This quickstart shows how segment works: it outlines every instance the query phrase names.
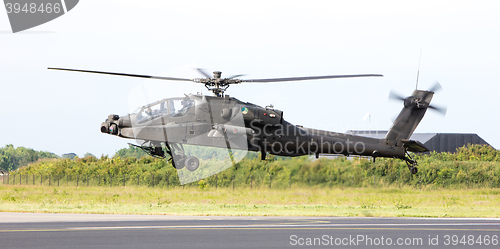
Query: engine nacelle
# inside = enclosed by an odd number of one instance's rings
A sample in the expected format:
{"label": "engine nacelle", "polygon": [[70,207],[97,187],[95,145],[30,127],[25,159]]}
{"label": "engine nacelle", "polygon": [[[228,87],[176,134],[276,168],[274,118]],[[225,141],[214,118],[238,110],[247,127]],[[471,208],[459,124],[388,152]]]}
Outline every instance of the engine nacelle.
{"label": "engine nacelle", "polygon": [[276,125],[281,124],[283,120],[283,112],[279,110],[263,108],[255,106],[242,106],[241,109],[245,123],[250,124],[250,123],[263,125],[267,124]]}

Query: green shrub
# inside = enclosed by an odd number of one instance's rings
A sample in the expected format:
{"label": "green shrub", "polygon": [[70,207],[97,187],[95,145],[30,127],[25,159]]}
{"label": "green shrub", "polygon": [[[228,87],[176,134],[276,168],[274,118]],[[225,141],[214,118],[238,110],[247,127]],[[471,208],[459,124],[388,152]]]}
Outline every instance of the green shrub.
{"label": "green shrub", "polygon": [[[455,188],[472,187],[500,187],[500,164],[498,151],[489,146],[469,145],[458,149],[456,153],[433,153],[414,156],[419,163],[419,174],[411,175],[404,161],[397,159],[378,158],[374,164],[370,158],[362,158],[358,157],[314,160],[310,157],[299,157],[288,159],[277,157],[272,160],[262,161],[251,153],[236,165],[198,182],[200,189],[208,187],[232,187],[233,179],[235,186],[240,187],[280,188],[317,186],[322,187],[338,186],[343,187],[381,187],[389,185],[406,185],[422,187],[451,187]],[[125,157],[116,156],[112,158],[104,156],[99,159],[95,157],[78,158],[74,160],[62,159],[42,160],[20,168],[10,174],[32,175],[73,175],[102,176],[102,181],[106,183],[110,181],[127,181],[131,183],[139,181],[161,186],[179,184],[177,172],[168,161],[148,156],[139,158],[135,156]],[[221,164],[216,159],[206,159],[205,163],[212,165]]]}

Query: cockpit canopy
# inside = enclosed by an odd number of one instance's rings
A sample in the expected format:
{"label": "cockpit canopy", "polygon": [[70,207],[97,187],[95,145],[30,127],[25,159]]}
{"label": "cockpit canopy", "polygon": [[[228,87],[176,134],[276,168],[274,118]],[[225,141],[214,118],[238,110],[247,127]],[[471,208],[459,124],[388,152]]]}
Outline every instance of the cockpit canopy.
{"label": "cockpit canopy", "polygon": [[185,115],[195,103],[194,100],[187,98],[173,98],[171,99],[165,99],[143,107],[140,110],[137,115],[137,123],[144,123],[157,118],[166,116],[175,117],[181,117]]}

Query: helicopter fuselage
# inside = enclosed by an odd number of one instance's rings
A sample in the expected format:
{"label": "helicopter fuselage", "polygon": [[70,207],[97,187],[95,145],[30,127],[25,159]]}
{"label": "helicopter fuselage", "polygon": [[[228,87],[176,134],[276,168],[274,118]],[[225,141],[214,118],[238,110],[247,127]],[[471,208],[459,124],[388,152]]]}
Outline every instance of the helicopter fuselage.
{"label": "helicopter fuselage", "polygon": [[272,108],[266,108],[250,103],[240,101],[227,95],[222,97],[195,95],[188,95],[182,98],[172,98],[161,100],[143,107],[137,112],[125,116],[111,115],[101,126],[101,132],[118,136],[124,138],[140,140],[155,145],[162,143],[174,143],[225,148],[229,146],[236,150],[260,151],[263,159],[267,153],[274,155],[292,157],[306,155],[333,154],[399,158],[405,158],[405,150],[402,145],[396,146],[384,140],[314,129],[306,128],[292,124],[283,119],[283,112]]}

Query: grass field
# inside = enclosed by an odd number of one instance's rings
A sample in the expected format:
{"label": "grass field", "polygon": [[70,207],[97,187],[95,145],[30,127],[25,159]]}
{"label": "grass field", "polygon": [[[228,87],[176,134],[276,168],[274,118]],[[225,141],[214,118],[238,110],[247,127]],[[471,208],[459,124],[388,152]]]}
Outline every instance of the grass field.
{"label": "grass field", "polygon": [[500,217],[500,189],[477,189],[455,190],[446,189],[434,190],[421,190],[410,187],[370,188],[335,188],[331,189],[319,188],[286,189],[274,190],[265,188],[255,189],[222,188],[216,189],[201,189],[193,187],[178,187],[167,189],[140,187],[82,187],[12,186],[0,186],[0,212],[87,213],[114,214],[188,215],[275,216],[364,216],[387,217]]}

